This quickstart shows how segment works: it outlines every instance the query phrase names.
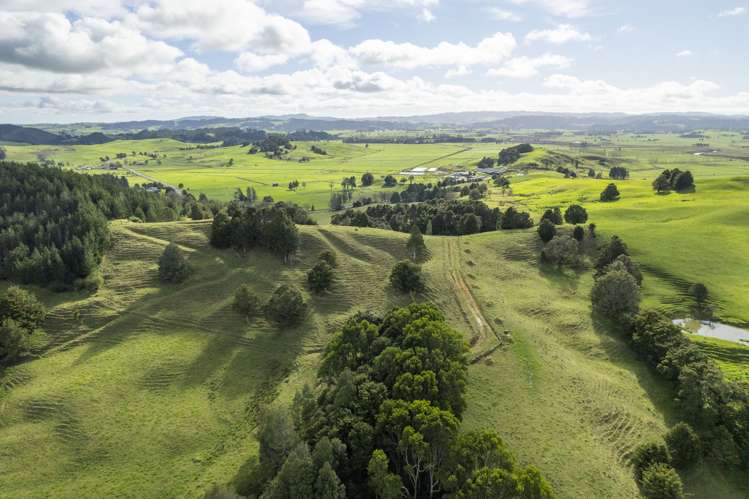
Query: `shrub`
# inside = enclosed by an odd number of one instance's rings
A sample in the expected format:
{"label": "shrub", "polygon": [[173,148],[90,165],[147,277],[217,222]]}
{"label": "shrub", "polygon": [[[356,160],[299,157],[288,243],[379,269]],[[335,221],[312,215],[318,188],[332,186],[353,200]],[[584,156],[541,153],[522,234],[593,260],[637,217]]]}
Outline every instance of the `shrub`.
{"label": "shrub", "polygon": [[614,235],[606,246],[602,250],[596,263],[596,267],[599,272],[603,272],[606,267],[613,262],[621,255],[628,255],[628,249],[626,245],[618,236]]}
{"label": "shrub", "polygon": [[678,468],[686,468],[700,460],[701,454],[701,445],[700,438],[688,423],[680,422],[668,431],[665,437],[666,444],[672,457],[673,464]]}
{"label": "shrub", "polygon": [[17,286],[10,286],[0,297],[0,320],[9,319],[13,320],[16,324],[30,333],[38,327],[44,320],[46,316],[46,308],[38,300],[35,295]]}
{"label": "shrub", "polygon": [[555,237],[556,233],[556,228],[553,222],[548,219],[542,219],[538,227],[537,231],[540,238],[544,243],[548,243],[550,241]]}
{"label": "shrub", "polygon": [[656,442],[652,442],[641,445],[636,449],[632,458],[632,462],[636,478],[640,481],[646,469],[657,464],[661,464],[670,465],[671,461],[671,457],[668,448],[662,443]]}
{"label": "shrub", "polygon": [[582,224],[588,221],[588,215],[586,209],[579,205],[570,205],[566,210],[564,215],[564,219],[567,223],[574,224]]}
{"label": "shrub", "polygon": [[555,225],[563,225],[563,219],[561,211],[558,207],[551,209],[547,209],[542,216],[541,220],[548,220]]}
{"label": "shrub", "polygon": [[561,266],[565,264],[576,265],[579,263],[579,243],[569,236],[564,235],[552,239],[545,247],[542,252],[542,257],[545,261]]}
{"label": "shrub", "polygon": [[707,287],[701,283],[696,283],[689,287],[689,292],[698,304],[701,304],[707,301],[709,294]]}
{"label": "shrub", "polygon": [[610,183],[603,191],[600,196],[600,200],[603,202],[608,202],[615,201],[620,199],[620,194],[617,187],[614,183]]}
{"label": "shrub", "polygon": [[585,233],[584,229],[580,226],[576,226],[573,230],[573,238],[579,242],[582,242],[584,239]]}
{"label": "shrub", "polygon": [[425,286],[422,278],[420,266],[407,261],[403,261],[396,264],[393,268],[390,275],[390,283],[394,288],[403,293],[416,292],[420,292],[424,290]]}
{"label": "shrub", "polygon": [[260,308],[259,298],[253,293],[249,285],[243,284],[235,291],[233,305],[234,310],[246,317],[251,317],[257,314]]}
{"label": "shrub", "polygon": [[332,287],[334,276],[331,266],[326,261],[320,261],[307,273],[307,280],[310,290],[316,293],[322,293],[328,290]]}
{"label": "shrub", "polygon": [[165,249],[158,261],[159,267],[159,277],[162,282],[175,283],[183,282],[190,275],[191,270],[182,250],[172,241]]}
{"label": "shrub", "polygon": [[22,327],[19,323],[9,318],[5,318],[0,321],[0,366],[5,366],[17,360],[19,356],[28,351],[30,344],[30,332]]}
{"label": "shrub", "polygon": [[336,253],[330,250],[325,250],[319,255],[318,259],[325,262],[332,268],[337,268],[338,265]]}
{"label": "shrub", "polygon": [[679,476],[673,468],[667,464],[659,463],[649,467],[643,472],[640,484],[643,496],[648,499],[681,499],[685,498],[682,482]]}
{"label": "shrub", "polygon": [[642,284],[643,276],[637,264],[627,255],[622,254],[617,257],[612,264],[608,265],[603,272],[609,272],[613,270],[622,270],[630,274],[637,282],[638,286]]}
{"label": "shrub", "polygon": [[265,306],[265,314],[267,319],[280,325],[285,326],[295,325],[302,320],[306,312],[307,306],[300,291],[293,287],[286,285],[280,285],[274,292]]}
{"label": "shrub", "polygon": [[371,172],[367,172],[362,175],[361,180],[361,185],[365,187],[370,186],[374,183],[374,176]]}
{"label": "shrub", "polygon": [[622,317],[629,314],[636,314],[639,308],[640,296],[640,289],[634,277],[626,271],[620,270],[613,270],[597,278],[591,292],[591,298],[594,310],[604,316],[614,319]]}

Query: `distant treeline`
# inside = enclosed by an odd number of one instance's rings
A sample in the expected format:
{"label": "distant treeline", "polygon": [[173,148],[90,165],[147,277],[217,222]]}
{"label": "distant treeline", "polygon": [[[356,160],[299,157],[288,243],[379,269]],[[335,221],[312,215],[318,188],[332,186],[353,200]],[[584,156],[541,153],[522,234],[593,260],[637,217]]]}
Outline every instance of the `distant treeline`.
{"label": "distant treeline", "polygon": [[470,201],[437,199],[419,204],[379,205],[369,207],[364,210],[350,210],[333,216],[331,222],[336,225],[380,228],[404,232],[409,232],[415,224],[421,232],[430,235],[461,235],[505,229],[528,228],[533,226],[533,221],[527,213],[523,213],[510,208],[503,214],[498,208],[490,208],[483,202],[474,200]]}
{"label": "distant treeline", "polygon": [[[169,138],[188,143],[197,143],[202,144],[220,142],[224,146],[247,145],[262,141],[269,135],[265,131],[257,129],[249,129],[237,127],[218,127],[194,129],[146,129],[136,132],[109,135],[99,132],[79,136],[56,134],[35,128],[12,125],[0,125],[0,141],[26,143],[34,145],[89,145],[102,144],[117,140],[138,140],[164,138]],[[287,140],[302,141],[331,140],[338,138],[326,132],[304,130],[300,130],[287,134],[282,134]]]}
{"label": "distant treeline", "polygon": [[[467,137],[460,135],[452,135],[442,134],[431,136],[372,136],[370,135],[358,137],[347,137],[342,140],[346,143],[361,143],[384,144],[421,144],[444,143],[463,143],[486,142],[481,138]],[[491,139],[492,143],[495,140]]]}
{"label": "distant treeline", "polygon": [[186,200],[175,193],[165,194],[129,187],[126,179],[107,175],[84,175],[69,171],[30,164],[0,162],[0,278],[56,287],[61,289],[85,285],[85,280],[93,274],[110,242],[107,219],[135,217],[144,221],[166,221],[178,219],[185,210]]}

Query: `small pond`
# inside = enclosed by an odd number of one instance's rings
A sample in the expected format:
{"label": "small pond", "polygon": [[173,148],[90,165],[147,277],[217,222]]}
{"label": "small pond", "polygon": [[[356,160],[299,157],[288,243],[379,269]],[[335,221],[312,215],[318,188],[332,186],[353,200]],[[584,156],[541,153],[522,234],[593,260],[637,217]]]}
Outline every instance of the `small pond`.
{"label": "small pond", "polygon": [[691,333],[703,336],[739,343],[749,347],[749,330],[744,329],[715,322],[694,320],[692,319],[677,319],[672,322],[681,326],[686,330]]}

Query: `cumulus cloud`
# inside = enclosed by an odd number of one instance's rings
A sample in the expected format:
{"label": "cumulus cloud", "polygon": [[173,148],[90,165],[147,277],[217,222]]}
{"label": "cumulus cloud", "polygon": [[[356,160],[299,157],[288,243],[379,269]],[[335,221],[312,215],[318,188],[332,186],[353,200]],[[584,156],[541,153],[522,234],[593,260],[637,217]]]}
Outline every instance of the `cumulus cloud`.
{"label": "cumulus cloud", "polygon": [[743,7],[735,7],[737,8],[723,10],[718,13],[718,17],[732,17],[744,15],[746,13],[746,9]]}
{"label": "cumulus cloud", "polygon": [[525,38],[526,42],[544,41],[549,43],[558,44],[564,44],[570,42],[580,42],[592,40],[592,36],[588,33],[584,32],[580,32],[577,28],[569,24],[560,24],[554,28],[542,30],[534,30],[528,33]]}
{"label": "cumulus cloud", "polygon": [[502,67],[490,69],[487,74],[491,76],[506,77],[519,79],[530,78],[537,75],[540,69],[545,68],[565,69],[571,66],[573,60],[562,55],[550,54],[546,54],[533,58],[524,56],[511,59],[505,63]]}
{"label": "cumulus cloud", "polygon": [[490,7],[489,11],[492,17],[497,20],[501,21],[520,22],[523,18],[519,15],[511,11],[502,8],[496,7]]}
{"label": "cumulus cloud", "polygon": [[132,70],[171,63],[183,54],[180,50],[163,42],[150,40],[138,32],[127,27],[120,23],[86,17],[71,23],[65,15],[52,13],[2,12],[0,16],[0,61],[51,71],[75,73],[85,73],[105,69]]}
{"label": "cumulus cloud", "polygon": [[678,57],[691,57],[693,54],[694,53],[690,50],[683,50],[676,53],[677,58]]}
{"label": "cumulus cloud", "polygon": [[409,43],[398,43],[376,39],[365,41],[351,48],[350,53],[357,59],[366,64],[376,64],[408,69],[426,66],[468,66],[480,64],[495,64],[507,58],[513,51],[518,44],[511,33],[498,33],[479,42],[476,46],[470,46],[464,43],[457,43],[443,42],[433,47],[424,47]]}
{"label": "cumulus cloud", "polygon": [[160,2],[141,5],[126,17],[129,23],[156,39],[190,40],[198,50],[219,50],[238,52],[250,49],[254,53],[266,55],[271,54],[299,54],[308,51],[311,43],[309,34],[303,26],[293,20],[270,13],[249,0],[161,0]]}

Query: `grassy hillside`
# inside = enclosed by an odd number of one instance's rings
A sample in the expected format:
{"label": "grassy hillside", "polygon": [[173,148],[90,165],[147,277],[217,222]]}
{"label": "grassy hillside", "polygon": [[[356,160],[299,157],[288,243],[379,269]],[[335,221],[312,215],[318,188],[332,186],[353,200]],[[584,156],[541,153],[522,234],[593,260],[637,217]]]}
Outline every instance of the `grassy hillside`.
{"label": "grassy hillside", "polygon": [[[0,455],[6,457],[0,487],[10,497],[195,497],[213,482],[228,482],[248,456],[257,451],[253,433],[257,411],[272,402],[288,402],[296,389],[313,378],[321,349],[346,316],[358,309],[384,310],[410,301],[388,289],[385,277],[393,263],[405,256],[405,235],[384,231],[325,226],[301,228],[303,245],[297,262],[287,266],[259,250],[243,257],[206,246],[207,223],[130,224],[117,222],[113,227],[115,243],[103,266],[103,287],[93,296],[46,296],[53,309],[46,326],[50,342],[37,359],[6,372],[0,408]],[[537,239],[533,231],[495,233],[456,239],[427,237],[431,258],[424,264],[429,289],[422,298],[438,303],[472,347],[466,427],[493,427],[510,442],[522,461],[538,464],[562,497],[632,497],[637,493],[626,458],[634,445],[659,434],[676,419],[670,408],[670,391],[636,360],[625,345],[590,322],[588,301],[589,275],[559,274],[537,268]],[[310,298],[311,312],[301,327],[282,331],[260,319],[247,322],[230,310],[231,294],[240,283],[249,283],[265,298],[278,283],[301,284],[318,253],[331,248],[339,255],[341,278],[333,294]],[[156,279],[156,259],[170,239],[186,250],[198,272],[181,286],[162,286]],[[699,498],[709,491],[721,491],[720,497],[742,497],[730,479],[711,469],[698,471],[688,488]]]}

